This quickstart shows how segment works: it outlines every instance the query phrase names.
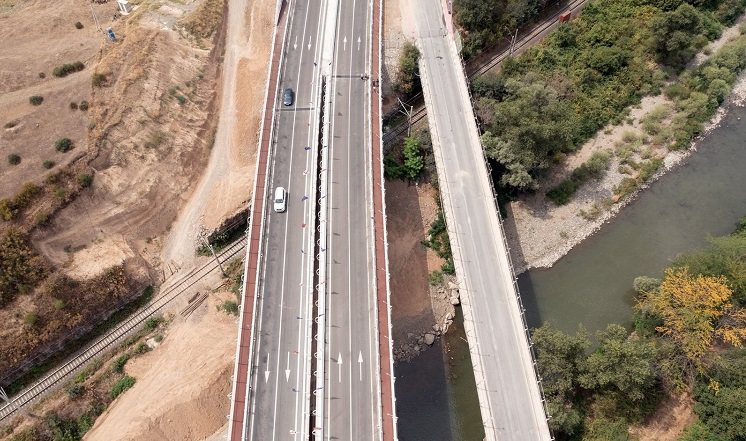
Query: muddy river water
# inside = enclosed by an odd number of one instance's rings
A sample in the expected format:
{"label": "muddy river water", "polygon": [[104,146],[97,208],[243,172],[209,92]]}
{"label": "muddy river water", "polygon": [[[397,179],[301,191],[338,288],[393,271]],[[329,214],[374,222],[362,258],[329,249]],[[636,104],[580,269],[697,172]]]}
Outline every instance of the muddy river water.
{"label": "muddy river water", "polygon": [[[746,216],[746,108],[732,106],[718,128],[697,143],[698,151],[642,193],[615,218],[594,235],[576,247],[550,269],[530,271],[519,276],[519,284],[530,327],[536,327],[546,322],[567,332],[574,332],[581,322],[591,333],[611,323],[629,324],[634,300],[632,286],[634,278],[641,275],[659,277],[663,269],[679,254],[706,246],[706,235],[719,236],[732,232],[738,219]],[[463,335],[449,331],[443,346],[439,343],[409,363],[395,367],[399,437],[403,441],[433,440],[476,441],[483,437],[471,365]]]}

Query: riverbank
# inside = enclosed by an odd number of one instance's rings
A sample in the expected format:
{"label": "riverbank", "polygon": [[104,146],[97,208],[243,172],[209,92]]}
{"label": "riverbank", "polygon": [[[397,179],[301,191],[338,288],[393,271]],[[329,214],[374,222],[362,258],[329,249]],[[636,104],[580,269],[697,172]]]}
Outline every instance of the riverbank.
{"label": "riverbank", "polygon": [[[609,124],[563,163],[554,170],[551,178],[541,185],[533,195],[524,196],[506,206],[508,213],[505,224],[505,231],[517,275],[531,268],[548,268],[582,241],[596,232],[602,225],[610,220],[652,182],[677,166],[684,159],[696,151],[698,142],[720,123],[728,108],[733,105],[742,106],[746,100],[746,74],[742,73],[728,97],[707,125],[701,135],[686,150],[668,151],[666,143],[655,143],[649,132],[649,122],[652,117],[657,118],[656,124],[671,125],[673,102],[662,94],[643,98],[640,104],[631,109],[627,118],[619,125]],[[603,178],[583,185],[568,204],[557,206],[544,195],[547,191],[569,177],[572,172],[595,152],[603,150],[614,152],[609,168]],[[632,152],[633,158],[658,157],[664,164],[648,183],[630,195],[619,199],[615,191],[625,178],[630,177],[630,170],[625,165],[625,158],[619,151]],[[696,57],[693,65],[701,64],[728,41],[740,35],[739,28],[744,21],[742,16],[735,25],[725,30],[720,39],[713,42]]]}

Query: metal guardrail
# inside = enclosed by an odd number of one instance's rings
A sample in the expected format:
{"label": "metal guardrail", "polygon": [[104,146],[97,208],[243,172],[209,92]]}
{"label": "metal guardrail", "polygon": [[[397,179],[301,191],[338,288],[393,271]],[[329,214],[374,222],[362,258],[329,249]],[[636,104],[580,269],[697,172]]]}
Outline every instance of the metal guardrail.
{"label": "metal guardrail", "polygon": [[[316,146],[321,149],[321,168],[318,173],[320,198],[317,202],[319,206],[319,215],[317,227],[319,240],[317,244],[320,252],[316,256],[318,264],[317,274],[319,282],[314,288],[318,294],[317,306],[319,314],[316,318],[317,332],[315,338],[318,343],[316,357],[317,368],[313,375],[321,380],[322,388],[314,392],[316,400],[314,419],[315,419],[315,427],[320,429],[315,435],[324,439],[324,429],[325,409],[324,405],[325,393],[323,386],[325,379],[326,345],[326,316],[327,274],[327,231],[328,203],[329,177],[329,159],[328,150],[331,122],[331,112],[333,97],[329,92],[329,86],[331,82],[331,76],[323,82],[324,92],[320,98],[328,97],[328,107],[323,113],[321,146]],[[326,106],[327,102],[322,102],[322,106]]]}
{"label": "metal guardrail", "polygon": [[[0,422],[9,417],[20,407],[28,405],[52,388],[59,386],[65,380],[103,352],[110,349],[119,342],[140,329],[142,324],[157,313],[195,283],[219,267],[218,263],[211,259],[210,262],[195,270],[189,272],[177,283],[172,286],[133,316],[118,325],[111,331],[87,346],[76,355],[53,370],[33,385],[16,396],[11,398],[12,404],[7,404],[0,408]],[[243,250],[248,241],[245,236],[221,252],[218,257],[224,263]]]}

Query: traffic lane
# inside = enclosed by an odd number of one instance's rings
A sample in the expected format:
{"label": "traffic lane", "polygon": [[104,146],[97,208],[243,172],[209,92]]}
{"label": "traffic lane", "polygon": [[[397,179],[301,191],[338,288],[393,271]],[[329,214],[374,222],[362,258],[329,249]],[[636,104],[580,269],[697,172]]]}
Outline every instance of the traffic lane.
{"label": "traffic lane", "polygon": [[[346,134],[339,130],[340,124],[336,124],[333,138],[336,148],[334,156],[335,162],[344,162],[340,156],[346,153],[348,160],[345,180],[337,166],[333,172],[333,183],[347,182],[347,204],[346,219],[350,233],[345,248],[349,265],[347,282],[349,286],[347,299],[348,316],[353,318],[350,331],[342,337],[350,338],[348,353],[341,358],[353,364],[347,367],[351,380],[349,387],[353,402],[352,408],[354,415],[350,416],[352,440],[362,433],[368,436],[373,432],[374,420],[372,404],[379,401],[374,393],[374,377],[370,375],[371,363],[375,360],[372,334],[377,328],[377,322],[371,318],[373,307],[373,270],[369,228],[372,214],[370,210],[370,160],[367,142],[370,128],[367,118],[366,92],[369,85],[355,78],[336,80],[334,115],[340,120],[347,114]],[[330,353],[338,358],[339,352],[334,350],[336,339],[330,345]],[[332,197],[335,203],[344,197],[337,191]],[[333,253],[345,254],[339,247],[334,246]],[[334,377],[330,379],[333,389],[335,382]],[[345,148],[340,152],[338,147],[345,144]],[[332,302],[337,303],[333,295]]]}
{"label": "traffic lane", "polygon": [[352,425],[351,429],[352,439],[365,439],[376,432],[375,416],[380,413],[375,405],[379,401],[375,392],[377,383],[376,376],[371,374],[371,367],[377,359],[371,355],[374,344],[374,334],[377,330],[377,319],[374,315],[375,292],[373,288],[374,268],[372,264],[372,246],[370,242],[370,219],[372,215],[369,196],[371,163],[369,155],[370,151],[367,118],[367,90],[370,82],[352,79],[350,85],[350,100],[352,104],[349,111],[352,124],[351,133],[349,177],[349,209],[350,229],[351,293],[351,302],[350,315],[352,319],[351,339],[352,357],[354,364],[351,386],[353,405]]}
{"label": "traffic lane", "polygon": [[285,89],[292,88],[295,94],[295,98],[292,107],[311,107],[311,100],[315,98],[313,91],[313,81],[318,72],[318,61],[320,48],[318,44],[321,38],[320,34],[322,30],[322,9],[325,2],[306,2],[296,1],[293,17],[285,43],[284,51],[285,57],[282,73],[282,80],[277,99],[281,99]]}
{"label": "traffic lane", "polygon": [[350,439],[349,425],[351,406],[349,384],[350,384],[351,360],[349,343],[350,323],[349,305],[351,295],[349,281],[351,266],[349,259],[349,246],[350,228],[348,216],[348,197],[349,136],[350,124],[348,110],[349,95],[347,91],[349,79],[335,79],[333,85],[332,116],[332,136],[329,143],[330,165],[329,169],[330,177],[328,225],[330,233],[328,244],[330,263],[328,274],[329,294],[327,304],[328,321],[327,338],[327,358],[331,367],[332,358],[336,358],[336,374],[329,375],[326,393],[328,423],[325,429],[328,436],[342,439]]}
{"label": "traffic lane", "polygon": [[[329,435],[352,439],[367,439],[373,434],[371,400],[377,399],[371,392],[371,375],[367,371],[360,375],[360,368],[369,369],[371,344],[370,331],[376,327],[371,325],[370,317],[372,288],[369,255],[370,247],[367,242],[369,210],[368,190],[369,173],[366,169],[366,131],[364,85],[358,78],[343,78],[335,81],[333,114],[335,115],[331,147],[332,165],[330,169],[332,182],[330,224],[332,234],[329,247],[332,265],[330,269],[329,331],[327,340],[330,365],[337,364],[337,368],[328,376]],[[361,377],[367,386],[360,386]]]}
{"label": "traffic lane", "polygon": [[326,435],[331,438],[351,439],[350,422],[352,411],[352,403],[350,399],[350,381],[352,365],[350,343],[350,278],[349,245],[350,228],[348,216],[348,174],[349,160],[348,153],[350,141],[349,134],[350,127],[349,114],[349,78],[345,79],[340,78],[340,71],[349,72],[349,66],[344,67],[348,62],[351,51],[351,41],[345,27],[352,19],[352,2],[340,2],[337,14],[334,54],[332,71],[331,110],[331,138],[329,142],[329,153],[330,157],[329,176],[330,181],[328,223],[330,233],[328,244],[330,263],[328,270],[327,332],[326,348],[327,366],[331,366],[332,357],[336,357],[337,375],[327,375],[326,393]]}
{"label": "traffic lane", "polygon": [[340,5],[340,18],[338,22],[338,30],[335,43],[337,49],[335,75],[342,76],[353,76],[370,75],[367,65],[370,57],[370,12],[371,4],[365,0],[347,0]]}
{"label": "traffic lane", "polygon": [[[297,140],[305,140],[309,134],[308,126],[304,123],[298,124],[299,117],[308,117],[302,112],[282,114],[278,119],[280,126],[294,127],[287,136],[278,138],[274,167],[276,171],[271,180],[271,189],[282,186],[288,189],[287,209],[285,213],[274,213],[272,199],[274,189],[266,205],[270,211],[265,258],[264,287],[261,308],[261,327],[255,356],[259,360],[254,392],[257,400],[256,407],[265,411],[272,409],[272,418],[263,418],[255,423],[257,428],[254,439],[264,439],[277,431],[287,432],[297,426],[295,413],[282,413],[279,409],[295,403],[297,391],[304,389],[290,384],[281,371],[287,370],[285,353],[297,353],[301,359],[305,355],[298,341],[298,334],[302,331],[303,321],[298,319],[304,313],[305,305],[311,301],[307,292],[309,284],[302,285],[309,261],[302,251],[308,233],[300,226],[308,217],[307,209],[298,196],[305,191],[307,176],[303,176],[307,153],[291,146],[303,144]],[[298,366],[293,366],[293,373],[297,373]]]}
{"label": "traffic lane", "polygon": [[[273,158],[273,172],[270,199],[276,186],[284,186],[288,191],[288,207],[286,213],[270,213],[265,280],[267,284],[264,293],[262,323],[266,324],[259,335],[265,337],[257,345],[256,357],[264,361],[264,370],[256,373],[256,406],[266,413],[272,408],[272,418],[263,418],[255,423],[257,439],[265,439],[271,433],[273,438],[278,431],[291,430],[307,426],[303,421],[304,415],[298,415],[298,394],[306,394],[305,387],[282,386],[280,374],[282,361],[286,372],[290,370],[289,359],[281,360],[283,354],[298,354],[294,369],[297,377],[305,364],[300,362],[308,358],[299,340],[305,339],[306,327],[300,318],[311,300],[307,290],[302,287],[303,275],[309,272],[302,251],[307,234],[299,227],[309,219],[301,202],[294,203],[293,196],[307,192],[307,177],[297,171],[306,169],[309,153],[305,149],[296,154],[296,146],[305,147],[311,137],[311,112],[301,112],[293,105],[291,112],[279,112],[277,119],[277,136]],[[311,99],[312,93],[311,87],[298,90],[301,81],[309,82],[314,69],[300,69],[305,55],[302,51],[289,51],[289,39],[286,43],[286,62],[283,68],[284,85],[295,84],[296,99]],[[306,5],[303,9],[303,21],[293,19],[291,26],[291,35],[298,32],[304,39],[307,32],[318,32],[320,11]],[[295,408],[295,412],[278,413],[278,407]],[[297,303],[286,300],[286,295],[298,298]],[[283,256],[281,266],[272,256]],[[281,218],[285,221],[272,223],[272,218]],[[289,219],[293,219],[292,225],[299,228],[290,228]],[[289,377],[285,371],[285,383],[289,383]],[[272,211],[271,199],[266,207]]]}

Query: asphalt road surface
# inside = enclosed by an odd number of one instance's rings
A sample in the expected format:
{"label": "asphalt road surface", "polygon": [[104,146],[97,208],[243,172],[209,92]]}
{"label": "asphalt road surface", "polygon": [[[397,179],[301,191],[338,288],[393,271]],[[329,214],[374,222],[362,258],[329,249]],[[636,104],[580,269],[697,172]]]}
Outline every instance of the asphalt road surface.
{"label": "asphalt road surface", "polygon": [[[256,323],[257,331],[251,384],[252,390],[246,422],[246,439],[259,441],[307,439],[310,428],[311,364],[313,263],[312,228],[313,209],[316,142],[318,138],[318,112],[319,82],[315,80],[319,72],[318,62],[322,48],[320,44],[323,20],[322,2],[300,1],[293,3],[285,45],[285,56],[278,96],[268,98],[277,100],[270,184],[266,205],[269,214],[263,273],[263,288],[258,299]],[[279,213],[273,211],[274,188],[284,186],[288,192],[287,212]],[[281,106],[282,91],[289,87],[296,92],[293,106]]]}
{"label": "asphalt road surface", "polygon": [[371,4],[365,0],[344,0],[339,3],[330,94],[331,135],[329,141],[329,176],[327,280],[325,406],[324,439],[355,440],[380,440],[380,397],[377,360],[377,328],[373,229],[369,94],[371,89],[369,80],[370,50]]}
{"label": "asphalt road surface", "polygon": [[417,28],[425,95],[438,163],[441,190],[444,194],[444,204],[465,313],[467,334],[469,341],[485,431],[488,440],[547,440],[551,439],[545,416],[520,313],[520,306],[513,290],[513,279],[477,135],[475,122],[459,61],[447,34],[440,1],[435,0],[418,0],[416,8],[412,8]]}
{"label": "asphalt road surface", "polygon": [[[269,198],[279,185],[288,189],[288,204],[286,213],[273,213],[271,200],[267,201],[269,213],[261,292],[258,300],[256,321],[257,331],[245,438],[250,440],[307,439],[312,430],[311,405],[314,393],[324,393],[324,439],[374,440],[380,438],[380,396],[378,379],[374,276],[369,94],[370,32],[371,4],[360,0],[319,2],[298,1],[293,3],[285,45],[285,54],[278,100],[288,86],[296,92],[293,106],[276,106]],[[326,345],[318,347],[326,361],[323,382],[312,385],[312,345],[314,252],[327,252],[327,278],[321,291],[326,297],[326,329]],[[327,206],[327,249],[315,250],[313,235],[317,172],[328,173]],[[330,132],[328,146],[329,170],[317,170],[322,75],[327,78],[326,101]]]}

